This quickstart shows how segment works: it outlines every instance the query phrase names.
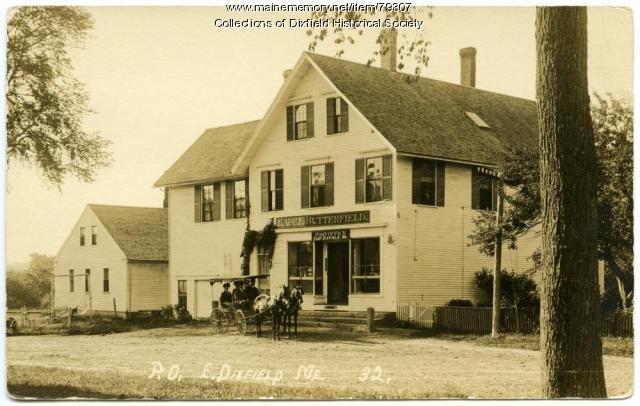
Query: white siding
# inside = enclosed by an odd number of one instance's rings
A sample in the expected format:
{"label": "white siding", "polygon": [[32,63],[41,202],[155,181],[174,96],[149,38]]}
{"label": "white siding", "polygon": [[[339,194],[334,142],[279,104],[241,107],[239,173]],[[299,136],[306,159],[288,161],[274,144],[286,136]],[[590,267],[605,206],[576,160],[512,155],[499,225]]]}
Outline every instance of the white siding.
{"label": "white siding", "polygon": [[[333,226],[329,229],[351,229],[351,238],[368,237],[379,237],[381,250],[381,294],[350,295],[348,308],[352,310],[363,310],[370,305],[380,310],[395,310],[395,246],[387,242],[389,235],[395,234],[395,201],[397,193],[394,189],[393,201],[362,204],[355,204],[355,159],[394,153],[386,142],[350,107],[349,112],[349,132],[326,135],[326,98],[338,96],[326,81],[313,69],[309,69],[289,99],[291,104],[314,102],[314,137],[302,140],[286,141],[286,113],[284,105],[275,113],[280,115],[271,128],[266,129],[267,135],[250,162],[250,189],[252,205],[251,228],[260,230],[271,218],[300,215],[310,215],[362,210],[369,210],[371,214],[369,227],[362,228],[358,225]],[[321,163],[334,162],[334,205],[330,207],[301,209],[301,166]],[[278,235],[271,272],[271,292],[287,281],[287,243],[291,241],[310,241],[312,231],[319,228],[289,231],[284,230]],[[284,179],[284,211],[262,212],[260,206],[261,170],[283,169]],[[307,310],[312,307],[313,297],[307,294],[304,305]],[[252,273],[256,272],[255,259],[252,263]]]}
{"label": "white siding", "polygon": [[[458,298],[469,299],[476,302],[486,300],[474,283],[474,274],[485,267],[493,270],[493,258],[481,254],[475,246],[468,247],[468,237],[474,226],[471,219],[478,214],[476,210],[471,209],[471,166],[447,163],[445,171],[445,207],[430,207],[411,204],[411,179],[412,173],[411,158],[399,158],[398,163],[399,182],[398,227],[398,296],[400,302],[413,301],[423,301],[433,304],[443,304],[451,299]],[[528,259],[536,245],[536,237],[532,235],[522,239],[517,252],[503,248],[503,269],[522,271],[530,266]]]}
{"label": "white siding", "polygon": [[[55,308],[65,307],[88,306],[90,296],[92,309],[98,311],[113,311],[113,299],[115,298],[118,311],[126,311],[127,301],[127,262],[124,254],[99,221],[91,209],[87,207],[80,217],[74,228],[57,255],[55,269]],[[103,292],[103,268],[109,268],[110,284],[109,292]],[[75,278],[75,288],[73,293],[69,292],[70,285],[68,276],[70,268],[74,270]],[[85,269],[91,269],[90,285],[91,294],[85,291]],[[91,245],[91,229],[93,225],[97,226],[97,245]],[[85,227],[85,245],[80,247],[80,227]]]}
{"label": "white siding", "polygon": [[129,263],[130,297],[131,307],[131,311],[139,311],[160,310],[161,307],[169,303],[168,272],[168,265],[165,263]]}
{"label": "white siding", "polygon": [[[177,280],[187,280],[187,306],[190,313],[195,315],[195,280],[203,280],[215,277],[238,276],[241,272],[240,268],[241,264],[240,251],[247,219],[225,219],[225,189],[223,184],[221,190],[222,207],[221,212],[222,217],[221,221],[195,223],[194,218],[194,186],[177,187],[169,189],[169,233],[170,271],[169,302],[176,305],[178,301]],[[212,159],[221,151],[212,151]]]}

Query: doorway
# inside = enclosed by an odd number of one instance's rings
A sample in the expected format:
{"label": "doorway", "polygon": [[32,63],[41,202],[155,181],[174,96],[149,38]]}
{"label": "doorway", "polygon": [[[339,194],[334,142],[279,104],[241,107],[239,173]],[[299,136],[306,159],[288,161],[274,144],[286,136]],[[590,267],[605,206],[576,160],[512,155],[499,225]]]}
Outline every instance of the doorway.
{"label": "doorway", "polygon": [[340,305],[344,305],[348,304],[349,285],[349,241],[342,241],[338,242],[327,242],[327,304]]}

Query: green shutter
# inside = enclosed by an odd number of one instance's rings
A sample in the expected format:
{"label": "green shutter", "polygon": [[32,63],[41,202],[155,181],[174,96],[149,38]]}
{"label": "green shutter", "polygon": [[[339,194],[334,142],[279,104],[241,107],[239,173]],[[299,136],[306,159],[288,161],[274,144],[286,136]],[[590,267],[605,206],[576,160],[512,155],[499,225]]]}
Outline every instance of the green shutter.
{"label": "green shutter", "polygon": [[264,212],[270,210],[269,203],[269,171],[262,171],[261,174],[261,210]]}
{"label": "green shutter", "polygon": [[392,200],[392,155],[384,155],[383,158],[383,200]]}
{"label": "green shutter", "polygon": [[334,163],[327,163],[325,166],[325,206],[334,206]]}
{"label": "green shutter", "polygon": [[349,122],[348,117],[349,119],[348,112],[348,104],[341,97],[340,100],[341,105],[342,125],[342,131],[346,133],[349,129]]}
{"label": "green shutter", "polygon": [[365,171],[364,169],[365,163],[365,159],[357,159],[355,162],[355,203],[364,203],[364,175]]}
{"label": "green shutter", "polygon": [[334,134],[335,132],[335,103],[336,99],[334,98],[329,98],[326,100],[327,120],[327,134]]}
{"label": "green shutter", "polygon": [[309,192],[310,174],[310,166],[302,166],[301,169],[301,208],[309,208],[309,198],[310,190]]}
{"label": "green shutter", "polygon": [[290,141],[294,139],[294,124],[295,126],[294,119],[294,107],[292,106],[287,106],[286,111],[287,141]]}
{"label": "green shutter", "polygon": [[436,184],[436,188],[437,192],[436,197],[436,205],[441,207],[445,207],[445,163],[441,161],[438,161],[436,167],[436,177],[437,175]]}
{"label": "green shutter", "polygon": [[226,214],[225,218],[230,219],[234,218],[234,181],[225,181],[225,210]]}
{"label": "green shutter", "polygon": [[213,220],[218,222],[221,218],[221,188],[220,183],[216,183],[213,185],[214,199],[213,216]]}
{"label": "green shutter", "polygon": [[201,195],[202,197],[201,189],[202,189],[201,185],[197,185],[195,186],[194,187],[194,222],[201,222]]}
{"label": "green shutter", "polygon": [[422,160],[416,158],[412,160],[412,204],[421,204],[420,197],[420,187],[421,173],[423,164]]}
{"label": "green shutter", "polygon": [[306,104],[307,124],[307,137],[314,137],[314,107],[313,102],[310,102]]}

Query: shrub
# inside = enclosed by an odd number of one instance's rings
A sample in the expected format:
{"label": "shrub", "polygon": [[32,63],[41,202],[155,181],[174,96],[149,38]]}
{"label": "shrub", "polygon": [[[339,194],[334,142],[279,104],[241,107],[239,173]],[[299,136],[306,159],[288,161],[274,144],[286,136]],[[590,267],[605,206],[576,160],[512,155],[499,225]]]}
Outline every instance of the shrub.
{"label": "shrub", "polygon": [[447,306],[464,307],[473,307],[473,303],[469,300],[465,299],[452,299],[446,304]]}
{"label": "shrub", "polygon": [[192,320],[192,316],[186,308],[182,306],[176,305],[174,307],[177,321],[180,322],[188,322]]}
{"label": "shrub", "polygon": [[[536,284],[530,276],[526,274],[517,274],[512,271],[507,273],[504,269],[501,273],[501,288],[500,290],[501,306],[509,307],[517,305],[519,307],[539,307],[539,298]],[[491,298],[493,294],[493,272],[484,268],[475,274],[475,281],[477,286],[486,293],[487,297]]]}
{"label": "shrub", "polygon": [[175,315],[173,306],[171,304],[167,304],[169,305],[162,306],[160,313],[161,317],[165,320],[175,320]]}

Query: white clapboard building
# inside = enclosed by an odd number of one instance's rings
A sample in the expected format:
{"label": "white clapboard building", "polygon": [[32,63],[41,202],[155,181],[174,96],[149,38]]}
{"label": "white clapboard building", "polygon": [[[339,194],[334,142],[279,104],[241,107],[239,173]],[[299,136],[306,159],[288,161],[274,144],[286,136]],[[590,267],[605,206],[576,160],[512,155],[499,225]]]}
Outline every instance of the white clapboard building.
{"label": "white clapboard building", "polygon": [[[242,275],[240,253],[246,227],[260,231],[270,220],[276,223],[277,238],[271,268],[257,249],[251,256],[250,274],[270,274],[269,280],[260,282],[260,289],[274,291],[279,285],[303,284],[305,309],[363,310],[370,306],[381,311],[395,311],[398,303],[420,301],[439,305],[455,298],[486,300],[474,284],[474,272],[493,267],[493,260],[468,245],[467,235],[473,228],[472,220],[480,211],[496,209],[496,182],[485,172],[496,162],[497,152],[508,145],[537,147],[536,102],[475,89],[475,49],[461,50],[461,85],[423,78],[413,81],[395,70],[394,46],[377,68],[311,53],[303,53],[293,69],[285,71],[283,84],[262,120],[206,130],[184,154],[154,184],[169,191],[170,302],[185,304],[194,316],[207,317],[220,292],[209,285],[209,278]],[[517,251],[504,249],[503,267],[520,270],[528,268],[531,244],[524,240]]]}
{"label": "white clapboard building", "polygon": [[161,208],[126,207],[88,204],[66,239],[56,257],[53,288],[55,308],[77,308],[79,313],[87,313],[113,315],[115,310],[117,316],[122,317],[133,312],[160,310],[162,306],[170,302],[169,295],[167,209]]}

